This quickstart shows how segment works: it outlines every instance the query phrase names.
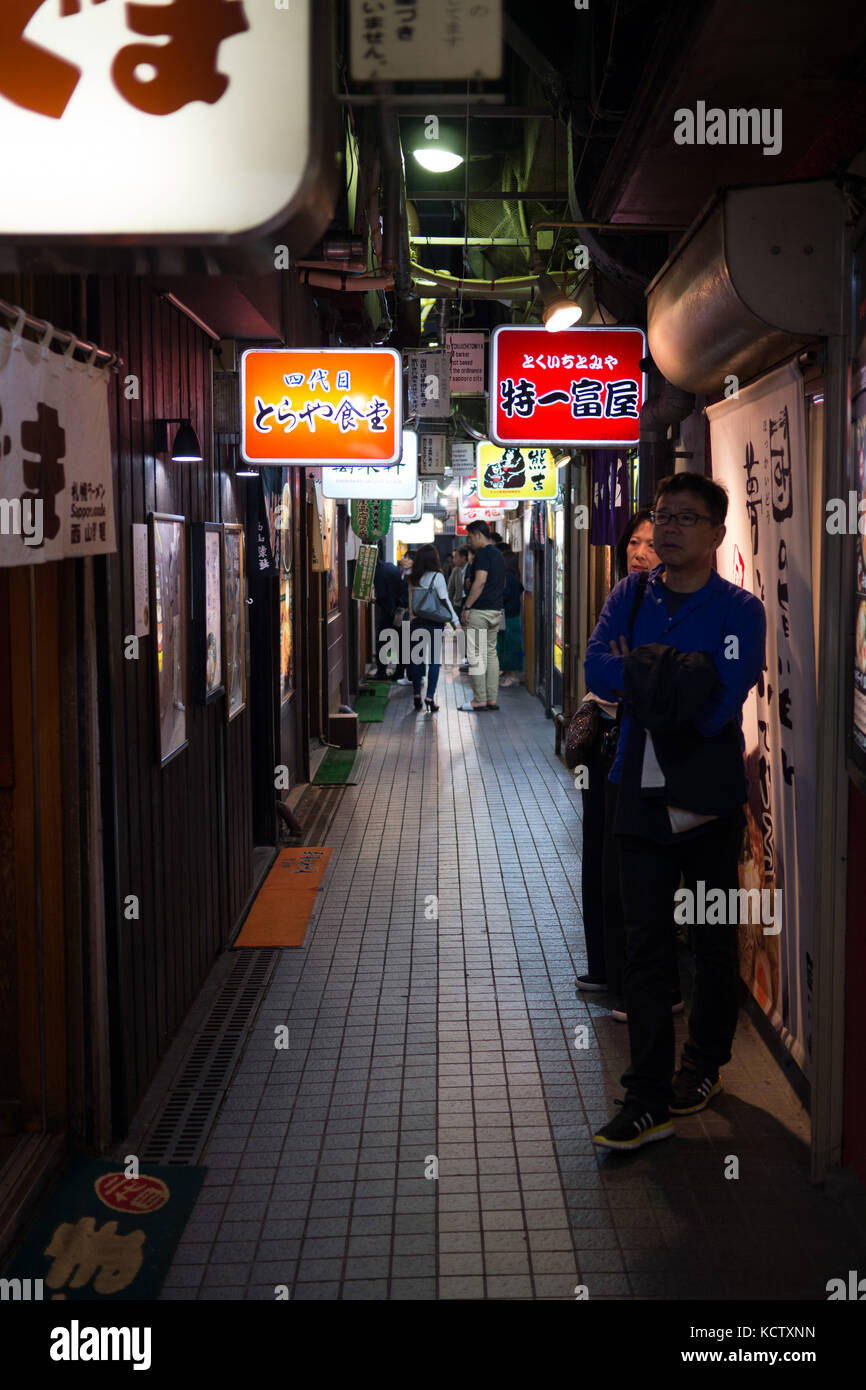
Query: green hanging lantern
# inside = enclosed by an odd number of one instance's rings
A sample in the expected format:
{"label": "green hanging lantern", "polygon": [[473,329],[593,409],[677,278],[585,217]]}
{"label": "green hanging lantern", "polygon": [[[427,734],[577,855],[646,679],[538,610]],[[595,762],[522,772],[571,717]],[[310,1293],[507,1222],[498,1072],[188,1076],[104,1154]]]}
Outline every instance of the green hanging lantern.
{"label": "green hanging lantern", "polygon": [[391,524],[392,504],[390,500],[355,499],[351,501],[350,518],[352,530],[363,541],[368,544],[374,544],[380,539],[385,539]]}

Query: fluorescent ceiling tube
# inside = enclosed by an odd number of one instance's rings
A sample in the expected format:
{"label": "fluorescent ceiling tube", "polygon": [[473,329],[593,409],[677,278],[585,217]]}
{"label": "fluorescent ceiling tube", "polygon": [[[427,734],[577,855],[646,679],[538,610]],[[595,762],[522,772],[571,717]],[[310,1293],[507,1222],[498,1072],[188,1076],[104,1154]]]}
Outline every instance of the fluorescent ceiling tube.
{"label": "fluorescent ceiling tube", "polygon": [[574,325],[582,316],[582,307],[562,293],[548,275],[542,273],[537,280],[544,306],[542,318],[547,331],[556,332]]}
{"label": "fluorescent ceiling tube", "polygon": [[431,145],[414,149],[412,154],[416,160],[424,169],[435,173],[448,172],[456,168],[464,162],[463,157],[439,146]]}

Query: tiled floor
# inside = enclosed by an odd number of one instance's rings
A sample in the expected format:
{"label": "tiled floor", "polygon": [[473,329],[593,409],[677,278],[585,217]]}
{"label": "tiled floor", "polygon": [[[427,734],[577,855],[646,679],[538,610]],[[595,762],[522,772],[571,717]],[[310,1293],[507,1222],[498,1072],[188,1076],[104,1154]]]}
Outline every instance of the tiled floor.
{"label": "tiled floor", "polygon": [[[580,796],[553,750],[553,726],[523,688],[502,691],[500,712],[474,716],[457,711],[464,690],[453,669],[440,686],[442,710],[434,717],[415,714],[409,688],[394,688],[383,725],[368,726],[364,781],[346,789],[327,839],[334,851],[304,948],[284,951],[205,1157],[208,1176],[166,1282],[163,1298],[273,1299],[278,1285],[293,1299],[628,1298],[826,1298],[826,1280],[863,1265],[864,1253],[839,1207],[808,1185],[808,1120],[747,1018],[742,1016],[723,1094],[706,1113],[677,1123],[677,1138],[628,1156],[601,1154],[589,1142],[593,1124],[609,1116],[626,1060],[626,1032],[594,998],[577,999],[573,979],[584,965],[580,907]],[[289,1049],[275,1049],[274,1029],[289,1027]],[[580,1025],[588,1026],[588,1047],[578,1047]]]}

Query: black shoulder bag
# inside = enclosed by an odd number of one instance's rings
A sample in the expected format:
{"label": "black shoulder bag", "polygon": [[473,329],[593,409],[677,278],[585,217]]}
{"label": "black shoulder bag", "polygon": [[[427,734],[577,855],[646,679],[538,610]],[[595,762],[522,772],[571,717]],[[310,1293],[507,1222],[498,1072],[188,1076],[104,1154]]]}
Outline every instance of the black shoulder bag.
{"label": "black shoulder bag", "polygon": [[[616,720],[612,728],[603,735],[601,750],[602,758],[608,767],[612,766],[616,756],[623,712],[623,704],[621,700],[618,705]],[[637,613],[643,601],[649,578],[649,571],[643,571],[639,578],[629,617],[628,644],[631,651],[633,645],[633,634]]]}

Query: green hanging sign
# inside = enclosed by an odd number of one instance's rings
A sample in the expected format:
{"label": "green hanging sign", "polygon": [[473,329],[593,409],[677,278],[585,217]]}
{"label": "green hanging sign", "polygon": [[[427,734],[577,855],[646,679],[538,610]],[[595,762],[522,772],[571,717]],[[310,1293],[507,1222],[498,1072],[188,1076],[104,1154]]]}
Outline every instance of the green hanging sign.
{"label": "green hanging sign", "polygon": [[352,592],[352,597],[357,600],[366,602],[371,601],[373,594],[373,586],[375,571],[378,559],[378,547],[374,545],[362,545],[356,559]]}
{"label": "green hanging sign", "polygon": [[352,530],[365,544],[374,544],[380,539],[384,539],[390,529],[392,505],[390,500],[355,499],[351,501],[350,516]]}

